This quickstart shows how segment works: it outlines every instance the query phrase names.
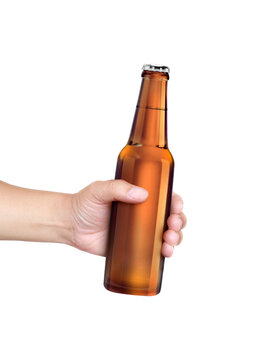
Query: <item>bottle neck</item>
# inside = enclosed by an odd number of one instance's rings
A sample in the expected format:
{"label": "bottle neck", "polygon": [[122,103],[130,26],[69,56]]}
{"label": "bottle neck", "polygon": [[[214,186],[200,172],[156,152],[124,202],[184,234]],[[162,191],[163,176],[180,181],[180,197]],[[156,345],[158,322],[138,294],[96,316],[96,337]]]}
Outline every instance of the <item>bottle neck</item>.
{"label": "bottle neck", "polygon": [[142,80],[140,92],[137,105],[130,136],[128,143],[130,145],[143,145],[154,146],[162,148],[167,148],[167,81],[169,77],[167,73],[162,73],[151,71],[144,71],[142,74]]}

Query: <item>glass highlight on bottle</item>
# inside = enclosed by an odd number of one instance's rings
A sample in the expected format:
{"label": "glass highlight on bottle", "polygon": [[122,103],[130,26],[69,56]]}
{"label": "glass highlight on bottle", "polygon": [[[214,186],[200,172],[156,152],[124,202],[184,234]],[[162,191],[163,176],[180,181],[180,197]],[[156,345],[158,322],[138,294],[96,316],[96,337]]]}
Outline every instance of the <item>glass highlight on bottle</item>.
{"label": "glass highlight on bottle", "polygon": [[144,188],[148,191],[149,195],[145,202],[138,204],[129,204],[117,201],[112,203],[108,245],[105,270],[104,283],[105,288],[111,291],[126,294],[151,296],[160,293],[164,263],[164,258],[161,254],[161,248],[163,240],[163,234],[167,227],[167,220],[170,210],[172,191],[174,164],[173,158],[168,148],[167,137],[167,85],[169,78],[169,68],[165,66],[149,65],[144,65],[142,75],[142,82],[134,119],[129,139],[127,145],[123,148],[118,157],[115,177]]}

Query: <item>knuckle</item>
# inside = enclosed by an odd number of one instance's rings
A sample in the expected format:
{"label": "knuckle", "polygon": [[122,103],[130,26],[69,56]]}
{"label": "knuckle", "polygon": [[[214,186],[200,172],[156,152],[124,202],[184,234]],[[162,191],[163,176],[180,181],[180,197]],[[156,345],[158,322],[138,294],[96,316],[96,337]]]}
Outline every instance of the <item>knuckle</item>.
{"label": "knuckle", "polygon": [[112,180],[111,185],[111,190],[114,195],[118,195],[124,191],[127,187],[128,183],[125,180],[121,179],[115,179],[117,180]]}
{"label": "knuckle", "polygon": [[114,194],[116,190],[116,188],[115,181],[113,180],[108,180],[106,183],[107,190],[111,193],[112,193]]}
{"label": "knuckle", "polygon": [[101,184],[103,182],[98,180],[93,182],[88,186],[93,189],[98,188]]}
{"label": "knuckle", "polygon": [[118,179],[114,181],[114,183],[122,187],[127,185],[127,182],[125,180],[121,179]]}

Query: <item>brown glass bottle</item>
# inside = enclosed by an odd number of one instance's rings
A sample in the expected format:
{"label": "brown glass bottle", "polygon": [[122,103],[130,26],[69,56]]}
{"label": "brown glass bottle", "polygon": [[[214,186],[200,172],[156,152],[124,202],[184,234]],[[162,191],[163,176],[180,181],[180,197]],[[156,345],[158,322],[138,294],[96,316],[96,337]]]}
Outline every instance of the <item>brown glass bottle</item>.
{"label": "brown glass bottle", "polygon": [[163,240],[163,233],[167,227],[167,220],[170,208],[172,192],[174,161],[167,144],[167,87],[169,69],[164,66],[144,65],[142,75],[142,80],[140,92],[130,137],[127,144],[119,154],[118,159],[115,178],[122,179],[146,189],[149,195],[145,202],[138,204],[129,204],[121,202],[112,202],[109,237],[105,270],[104,285],[106,289],[114,292],[137,295],[155,295],[160,292],[164,265],[164,258],[161,254],[161,248]]}

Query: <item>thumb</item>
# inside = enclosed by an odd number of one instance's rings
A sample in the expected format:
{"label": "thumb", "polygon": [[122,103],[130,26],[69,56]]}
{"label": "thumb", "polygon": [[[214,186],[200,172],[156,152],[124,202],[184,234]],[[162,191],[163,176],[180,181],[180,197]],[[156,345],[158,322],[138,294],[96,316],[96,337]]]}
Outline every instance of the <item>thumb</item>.
{"label": "thumb", "polygon": [[119,201],[129,203],[137,203],[142,202],[146,200],[148,196],[148,192],[143,188],[129,183],[124,180],[108,180],[106,181],[97,181],[91,184],[90,187],[91,193],[96,200],[101,203],[108,203],[114,201]]}

